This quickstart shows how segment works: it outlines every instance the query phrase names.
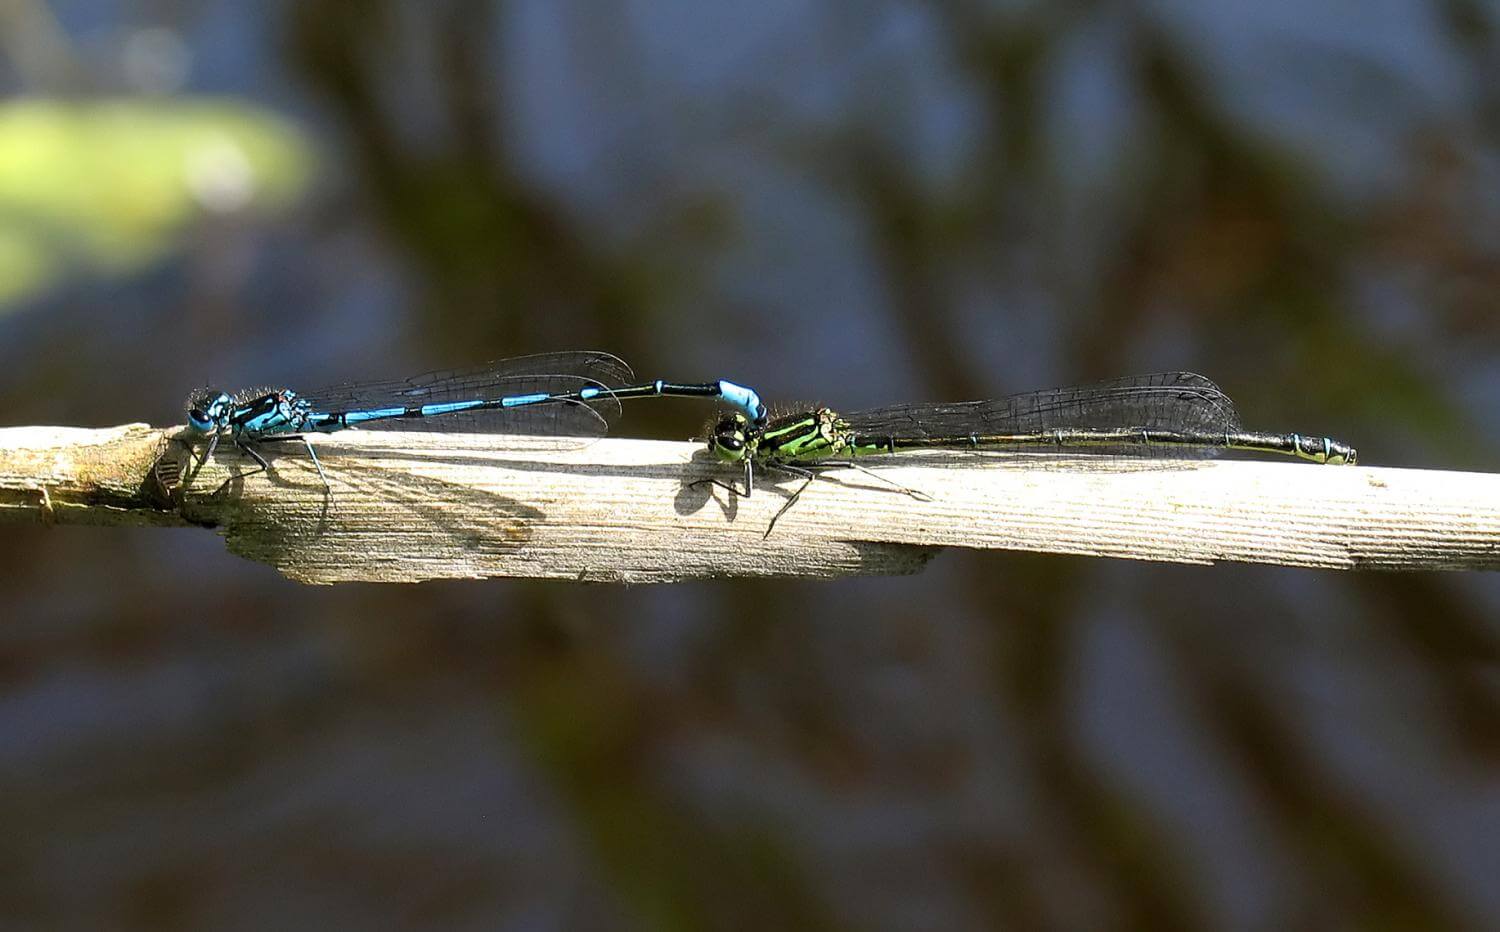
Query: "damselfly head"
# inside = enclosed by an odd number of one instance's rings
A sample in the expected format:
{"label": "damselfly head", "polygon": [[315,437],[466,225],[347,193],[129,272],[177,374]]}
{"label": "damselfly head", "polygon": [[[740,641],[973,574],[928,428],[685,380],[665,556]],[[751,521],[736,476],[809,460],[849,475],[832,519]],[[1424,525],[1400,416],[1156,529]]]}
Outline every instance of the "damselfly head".
{"label": "damselfly head", "polygon": [[726,413],[715,425],[708,439],[708,448],[721,460],[727,462],[739,462],[745,458],[749,439],[750,421],[742,412]]}
{"label": "damselfly head", "polygon": [[233,399],[224,392],[208,388],[204,388],[193,393],[188,400],[186,413],[189,427],[196,432],[208,433],[216,430],[223,426],[233,405]]}

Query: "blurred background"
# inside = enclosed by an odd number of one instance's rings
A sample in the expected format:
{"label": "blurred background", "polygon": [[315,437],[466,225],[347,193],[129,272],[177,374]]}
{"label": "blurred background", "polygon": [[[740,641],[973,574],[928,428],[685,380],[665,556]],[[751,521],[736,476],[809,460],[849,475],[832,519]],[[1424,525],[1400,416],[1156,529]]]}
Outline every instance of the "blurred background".
{"label": "blurred background", "polygon": [[[740,379],[775,399],[857,408],[904,400],[963,399],[1166,368],[1207,372],[1237,399],[1249,427],[1330,434],[1358,445],[1362,463],[1489,470],[1500,452],[1500,9],[1478,0],[903,3],[505,2],[10,0],[0,4],[0,414],[4,424],[178,424],[187,390],[394,376],[553,348],[609,348],[647,377]],[[0,911],[7,927],[931,928],[1496,927],[1500,914],[1500,577],[1181,567],[1003,553],[944,553],[921,577],[814,583],[732,581],[632,589],[507,580],[311,590],[229,555],[207,531],[6,527],[0,538]],[[702,430],[702,406],[665,401],[630,405],[623,433],[682,439]]]}

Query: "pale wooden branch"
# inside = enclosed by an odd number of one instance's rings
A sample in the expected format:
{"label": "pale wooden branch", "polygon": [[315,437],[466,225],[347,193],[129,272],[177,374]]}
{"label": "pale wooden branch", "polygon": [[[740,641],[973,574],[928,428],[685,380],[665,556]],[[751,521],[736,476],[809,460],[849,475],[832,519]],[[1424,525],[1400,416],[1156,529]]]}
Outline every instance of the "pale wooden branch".
{"label": "pale wooden branch", "polygon": [[140,423],[105,429],[54,427],[0,428],[0,523],[46,523],[129,525],[180,525],[185,523],[161,493],[154,498],[147,486],[155,464],[169,446],[168,433]]}
{"label": "pale wooden branch", "polygon": [[[1500,565],[1500,475],[1240,460],[1188,461],[1046,454],[913,454],[867,461],[877,475],[841,467],[822,472],[766,537],[767,526],[800,482],[763,476],[748,500],[695,480],[738,478],[696,444],[609,439],[572,451],[526,450],[508,437],[502,450],[491,436],[352,430],[313,439],[333,489],[326,491],[300,444],[266,444],[272,471],[238,479],[254,463],[228,446],[198,471],[172,432],[130,425],[108,430],[25,428],[0,430],[0,522],[197,525],[219,528],[232,550],[304,582],[413,581],[436,578],[515,576],[604,581],[656,582],[724,576],[817,577],[915,572],[940,547],[1028,550],[1202,564],[1234,561],[1345,569],[1493,569]],[[155,464],[186,465],[181,481]]]}

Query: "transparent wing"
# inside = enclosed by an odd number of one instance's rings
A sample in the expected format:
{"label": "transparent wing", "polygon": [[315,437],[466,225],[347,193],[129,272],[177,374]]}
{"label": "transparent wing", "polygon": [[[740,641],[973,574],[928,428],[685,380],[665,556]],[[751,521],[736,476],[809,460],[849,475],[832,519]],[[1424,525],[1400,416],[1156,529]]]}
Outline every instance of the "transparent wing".
{"label": "transparent wing", "polygon": [[431,372],[405,379],[343,383],[303,394],[320,414],[538,394],[573,392],[592,387],[607,390],[589,402],[553,402],[421,418],[405,418],[373,421],[360,425],[362,429],[480,432],[590,438],[603,435],[622,413],[618,399],[606,391],[632,382],[634,373],[624,361],[608,353],[593,351],[570,351],[514,357],[464,369]]}
{"label": "transparent wing", "polygon": [[1208,378],[1183,371],[1124,377],[1086,385],[1033,391],[991,400],[950,403],[896,405],[843,415],[857,434],[903,437],[938,437],[967,435],[972,433],[1017,434],[1068,428],[1091,429],[1142,428],[1191,431],[1234,431],[1240,429],[1239,417],[1232,401]]}

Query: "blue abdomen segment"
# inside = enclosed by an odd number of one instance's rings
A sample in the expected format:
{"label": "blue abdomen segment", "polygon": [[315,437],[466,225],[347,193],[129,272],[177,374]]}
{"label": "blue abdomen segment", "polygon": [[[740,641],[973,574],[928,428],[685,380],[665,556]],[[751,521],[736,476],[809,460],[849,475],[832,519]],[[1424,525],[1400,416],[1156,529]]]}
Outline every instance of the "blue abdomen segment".
{"label": "blue abdomen segment", "polygon": [[[548,402],[555,399],[555,395],[548,393],[533,393],[525,395],[513,396],[500,399],[499,406],[508,408]],[[584,390],[592,393],[587,397],[593,397],[598,391],[591,389],[584,389],[579,392],[581,398]]]}
{"label": "blue abdomen segment", "polygon": [[727,380],[720,380],[718,384],[720,396],[726,402],[740,409],[755,425],[761,425],[766,421],[767,411],[757,392],[750,388]]}
{"label": "blue abdomen segment", "polygon": [[483,407],[484,403],[482,400],[472,400],[470,401],[451,402],[445,403],[424,405],[419,410],[419,416],[427,417],[473,410]]}
{"label": "blue abdomen segment", "polygon": [[204,390],[190,400],[190,424],[201,433],[228,431],[244,442],[308,432],[327,433],[354,427],[519,434],[539,436],[598,437],[621,412],[622,399],[654,396],[716,398],[744,412],[753,423],[764,423],[766,410],[755,390],[728,380],[683,384],[661,380],[634,384],[629,367],[610,354],[583,351],[532,355],[505,360],[470,369],[433,373],[397,381],[350,383],[302,397],[288,389],[229,397]]}
{"label": "blue abdomen segment", "polygon": [[404,407],[391,407],[368,410],[344,412],[341,418],[345,425],[352,426],[369,421],[382,420],[407,416],[408,409]]}

